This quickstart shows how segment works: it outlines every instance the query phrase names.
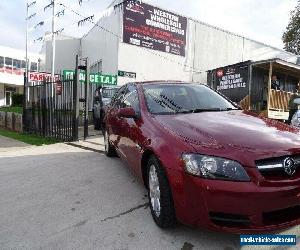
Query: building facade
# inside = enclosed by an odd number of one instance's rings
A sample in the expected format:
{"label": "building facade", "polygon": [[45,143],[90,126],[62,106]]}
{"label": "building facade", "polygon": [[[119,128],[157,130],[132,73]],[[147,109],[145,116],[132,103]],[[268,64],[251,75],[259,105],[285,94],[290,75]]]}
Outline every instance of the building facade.
{"label": "building facade", "polygon": [[[25,51],[15,49],[7,47],[0,46],[0,106],[10,106],[12,103],[12,97],[13,93],[19,93],[19,94],[23,93],[24,78],[24,74],[26,66],[26,56]],[[34,72],[38,70],[39,54],[29,54],[29,69]]]}
{"label": "building facade", "polygon": [[[221,66],[233,64],[250,60],[256,61],[277,58],[293,63],[299,62],[299,58],[295,55],[282,50],[219,28],[185,16],[138,1],[119,1],[121,2],[103,12],[101,18],[85,36],[79,39],[71,38],[58,38],[56,46],[56,71],[75,68],[75,56],[78,55],[89,60],[90,71],[97,71],[105,74],[118,75],[118,86],[130,81],[159,80],[180,80],[207,83],[207,71]],[[48,72],[52,63],[46,58],[51,58],[52,49],[51,42],[46,40],[44,46],[43,65]]]}

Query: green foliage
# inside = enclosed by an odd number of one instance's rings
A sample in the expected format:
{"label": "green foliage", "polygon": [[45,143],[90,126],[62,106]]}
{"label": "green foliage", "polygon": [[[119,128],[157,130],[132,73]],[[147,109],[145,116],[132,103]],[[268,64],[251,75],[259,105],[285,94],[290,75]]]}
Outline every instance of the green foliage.
{"label": "green foliage", "polygon": [[295,54],[300,55],[300,0],[298,0],[298,3],[295,9],[291,12],[291,16],[290,21],[282,37],[282,38],[284,45],[284,49]]}
{"label": "green foliage", "polygon": [[15,93],[12,95],[12,106],[23,106],[23,94],[19,94]]}
{"label": "green foliage", "polygon": [[0,107],[0,111],[9,112],[21,114],[23,113],[23,107],[18,106],[16,107],[12,106],[10,107]]}
{"label": "green foliage", "polygon": [[40,146],[44,145],[48,145],[53,144],[58,142],[57,140],[50,138],[46,138],[35,135],[30,134],[20,133],[3,129],[0,129],[0,135],[3,136],[17,140],[32,145]]}

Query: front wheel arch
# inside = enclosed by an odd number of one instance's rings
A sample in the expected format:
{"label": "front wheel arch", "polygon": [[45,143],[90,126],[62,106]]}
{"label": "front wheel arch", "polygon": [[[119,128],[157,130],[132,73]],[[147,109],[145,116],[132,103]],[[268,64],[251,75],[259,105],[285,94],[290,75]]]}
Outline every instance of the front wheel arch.
{"label": "front wheel arch", "polygon": [[149,159],[153,156],[157,159],[162,167],[165,174],[169,183],[169,179],[168,172],[164,165],[161,161],[159,157],[150,149],[146,149],[142,155],[141,164],[141,168],[142,178],[145,188],[148,189],[148,175],[147,170],[148,172],[147,166]]}
{"label": "front wheel arch", "polygon": [[141,163],[141,171],[144,185],[147,190],[148,188],[148,175],[147,170],[148,172],[147,166],[148,160],[149,160],[151,156],[155,156],[156,157],[153,151],[151,150],[148,150],[144,151],[144,152],[142,156]]}
{"label": "front wheel arch", "polygon": [[[149,186],[148,191],[148,195],[151,213],[154,220],[157,225],[162,228],[167,228],[175,226],[176,222],[176,215],[173,198],[172,192],[166,171],[166,170],[163,166],[158,158],[153,154],[148,158],[147,167],[147,180],[149,180],[150,172],[153,166],[156,173],[156,182],[159,183],[158,189],[159,191],[159,196],[157,196],[156,185],[154,180],[154,187],[152,181],[152,190]],[[159,200],[158,204],[160,204],[158,207],[159,213],[157,214],[156,206],[154,205],[158,203],[154,201],[158,199]],[[149,177],[148,175],[149,172]]]}

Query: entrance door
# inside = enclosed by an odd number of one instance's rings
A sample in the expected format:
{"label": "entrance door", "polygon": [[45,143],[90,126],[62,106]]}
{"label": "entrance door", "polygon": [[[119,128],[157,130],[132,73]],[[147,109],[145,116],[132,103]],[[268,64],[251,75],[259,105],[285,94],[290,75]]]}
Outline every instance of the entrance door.
{"label": "entrance door", "polygon": [[12,93],[14,92],[10,91],[5,91],[5,105],[7,106],[11,106],[12,102]]}

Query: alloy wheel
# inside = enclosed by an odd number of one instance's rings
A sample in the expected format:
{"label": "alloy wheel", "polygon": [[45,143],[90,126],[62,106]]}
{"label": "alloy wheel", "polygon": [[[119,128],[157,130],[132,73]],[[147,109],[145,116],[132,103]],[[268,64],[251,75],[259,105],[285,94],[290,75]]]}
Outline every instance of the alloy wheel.
{"label": "alloy wheel", "polygon": [[156,216],[159,217],[161,212],[160,192],[160,189],[158,177],[156,170],[155,165],[151,165],[150,167],[149,176],[149,189],[151,204],[152,208],[155,213]]}
{"label": "alloy wheel", "polygon": [[107,130],[105,131],[104,140],[105,152],[108,152],[109,146],[109,139]]}

